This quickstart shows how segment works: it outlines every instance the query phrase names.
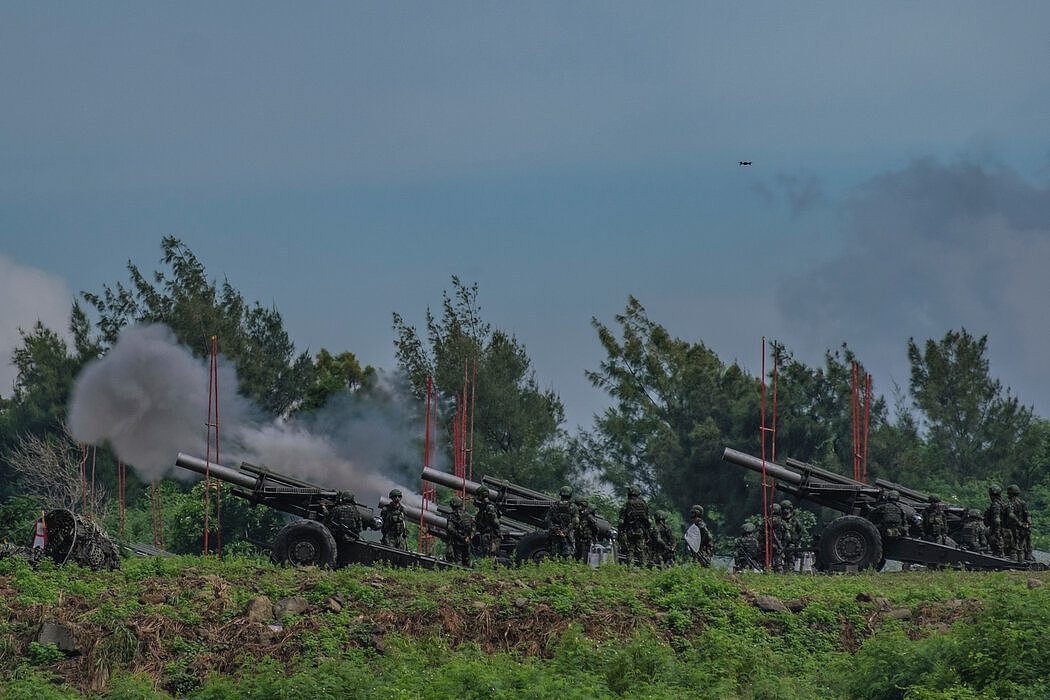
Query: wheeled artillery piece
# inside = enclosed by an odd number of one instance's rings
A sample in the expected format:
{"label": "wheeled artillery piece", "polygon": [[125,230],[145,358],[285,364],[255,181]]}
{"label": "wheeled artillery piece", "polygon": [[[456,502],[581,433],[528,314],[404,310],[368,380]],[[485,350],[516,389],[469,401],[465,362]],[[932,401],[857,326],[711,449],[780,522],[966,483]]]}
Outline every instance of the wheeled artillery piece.
{"label": "wheeled artillery piece", "polygon": [[[816,567],[826,571],[853,571],[869,568],[881,569],[887,560],[930,566],[956,567],[977,570],[1042,569],[1045,565],[1035,562],[1021,562],[948,544],[940,544],[907,534],[886,537],[867,516],[874,510],[883,494],[891,490],[898,492],[900,505],[906,512],[921,513],[931,502],[931,495],[883,479],[867,484],[807,463],[788,458],[784,466],[729,448],[724,448],[723,461],[767,476],[775,482],[777,489],[801,499],[843,513],[824,528],[816,544]],[[956,543],[966,511],[964,505],[942,504],[947,518],[949,535]]]}

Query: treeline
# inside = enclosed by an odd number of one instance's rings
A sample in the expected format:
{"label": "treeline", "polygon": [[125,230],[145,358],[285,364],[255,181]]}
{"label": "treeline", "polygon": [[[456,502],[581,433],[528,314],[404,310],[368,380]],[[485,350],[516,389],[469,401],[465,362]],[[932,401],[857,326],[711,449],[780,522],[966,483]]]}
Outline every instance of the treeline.
{"label": "treeline", "polygon": [[[467,364],[474,382],[475,411],[473,457],[476,471],[552,491],[565,482],[616,499],[637,483],[657,506],[681,514],[697,501],[708,506],[716,528],[728,532],[759,507],[760,493],[752,476],[719,461],[723,446],[756,453],[760,418],[760,378],[721,358],[703,343],[684,340],[650,318],[640,301],[630,298],[623,312],[610,321],[595,318],[592,323],[606,358],[586,376],[609,396],[610,404],[590,428],[571,435],[565,429],[563,403],[554,391],[540,389],[525,347],[512,333],[483,321],[478,288],[454,278],[437,311],[428,311],[420,330],[394,312],[393,331],[399,373],[407,379],[381,389],[413,392],[422,412],[427,377],[433,377],[438,399],[438,447],[451,453],[453,417]],[[182,241],[164,238],[160,270],[146,274],[129,261],[128,278],[85,293],[72,310],[68,339],[42,324],[26,331],[12,358],[18,373],[12,396],[0,398],[0,532],[35,503],[11,498],[34,490],[23,472],[14,470],[11,458],[29,434],[62,441],[68,397],[78,371],[112,345],[125,325],[162,322],[201,359],[208,356],[211,335],[220,337],[222,353],[237,367],[240,392],[269,414],[293,421],[317,411],[339,395],[377,392],[377,370],[361,364],[350,350],[298,352],[278,311],[247,300],[228,280],[219,285]],[[1045,507],[1050,497],[1050,425],[990,375],[986,340],[959,328],[937,339],[907,339],[911,381],[896,396],[875,398],[870,417],[869,473],[940,493],[944,499],[981,503],[987,483],[1019,483],[1036,513],[1037,529],[1046,529]],[[851,471],[851,364],[858,359],[846,345],[827,353],[821,366],[808,366],[779,345],[777,452],[844,473]],[[115,460],[104,447],[94,456],[102,490],[115,494]],[[127,501],[145,510],[149,495],[129,471]],[[174,495],[186,489],[174,484],[164,487]]]}

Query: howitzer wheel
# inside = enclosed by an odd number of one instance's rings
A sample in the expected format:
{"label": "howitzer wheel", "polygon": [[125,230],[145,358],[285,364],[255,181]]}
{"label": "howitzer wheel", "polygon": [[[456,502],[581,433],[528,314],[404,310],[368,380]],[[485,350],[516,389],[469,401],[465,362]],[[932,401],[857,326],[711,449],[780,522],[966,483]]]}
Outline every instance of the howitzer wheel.
{"label": "howitzer wheel", "polygon": [[824,570],[833,570],[847,568],[865,569],[878,566],[884,560],[881,537],[875,525],[861,516],[847,515],[834,520],[827,526],[822,534],[818,545],[819,553],[818,561]]}
{"label": "howitzer wheel", "polygon": [[300,520],[284,526],[278,533],[272,548],[271,559],[274,563],[298,566],[316,566],[324,568],[332,568],[336,565],[338,548],[333,536],[326,526],[320,522],[308,520]]}
{"label": "howitzer wheel", "polygon": [[548,539],[546,531],[540,530],[523,535],[515,548],[514,557],[516,563],[521,564],[527,562],[533,562],[537,563],[543,560],[549,556]]}

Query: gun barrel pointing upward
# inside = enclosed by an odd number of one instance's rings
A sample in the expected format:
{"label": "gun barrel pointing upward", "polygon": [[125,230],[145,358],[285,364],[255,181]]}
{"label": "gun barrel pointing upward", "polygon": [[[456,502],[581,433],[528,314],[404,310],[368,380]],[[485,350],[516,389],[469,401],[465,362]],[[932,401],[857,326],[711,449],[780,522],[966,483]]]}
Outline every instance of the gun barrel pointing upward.
{"label": "gun barrel pointing upward", "polygon": [[[729,448],[724,448],[723,460],[759,473],[763,472],[763,461],[751,455]],[[787,468],[770,461],[765,461],[765,468],[766,474],[775,479],[794,485],[799,485],[804,479],[801,475]]]}
{"label": "gun barrel pointing upward", "polygon": [[491,489],[480,483],[444,472],[428,467],[424,467],[422,474],[424,480],[456,490],[464,490],[472,496],[483,489],[487,490],[488,496],[492,499],[496,499],[499,495],[498,491]]}
{"label": "gun barrel pointing upward", "polygon": [[225,482],[247,489],[254,489],[258,482],[258,477],[246,473],[239,470],[215,463],[211,463],[203,459],[179,452],[175,464],[180,467],[197,473],[203,476],[207,475]]}

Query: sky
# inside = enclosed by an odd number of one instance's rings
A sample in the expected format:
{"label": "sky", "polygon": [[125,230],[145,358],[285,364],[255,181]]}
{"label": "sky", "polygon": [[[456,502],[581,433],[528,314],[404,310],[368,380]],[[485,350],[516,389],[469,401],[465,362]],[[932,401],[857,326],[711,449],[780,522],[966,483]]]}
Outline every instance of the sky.
{"label": "sky", "polygon": [[[74,296],[125,278],[126,261],[155,270],[163,235],[185,241],[218,279],[227,278],[250,299],[277,306],[300,349],[352,350],[364,363],[393,367],[392,311],[419,323],[454,275],[479,284],[483,316],[525,342],[541,386],[558,391],[566,405],[569,429],[588,424],[607,401],[583,376],[602,359],[590,318],[610,323],[632,294],[676,336],[704,342],[724,357],[757,371],[762,336],[779,339],[806,362],[847,341],[871,370],[879,394],[907,384],[906,340],[941,336],[952,327],[989,335],[992,371],[1025,402],[1050,415],[1050,377],[1042,360],[1050,339],[1046,307],[1050,253],[1050,5],[1044,2],[804,3],[397,3],[90,3],[10,2],[0,5],[0,348],[6,355],[36,318],[61,329]],[[9,395],[14,371],[0,362],[0,394]]]}

